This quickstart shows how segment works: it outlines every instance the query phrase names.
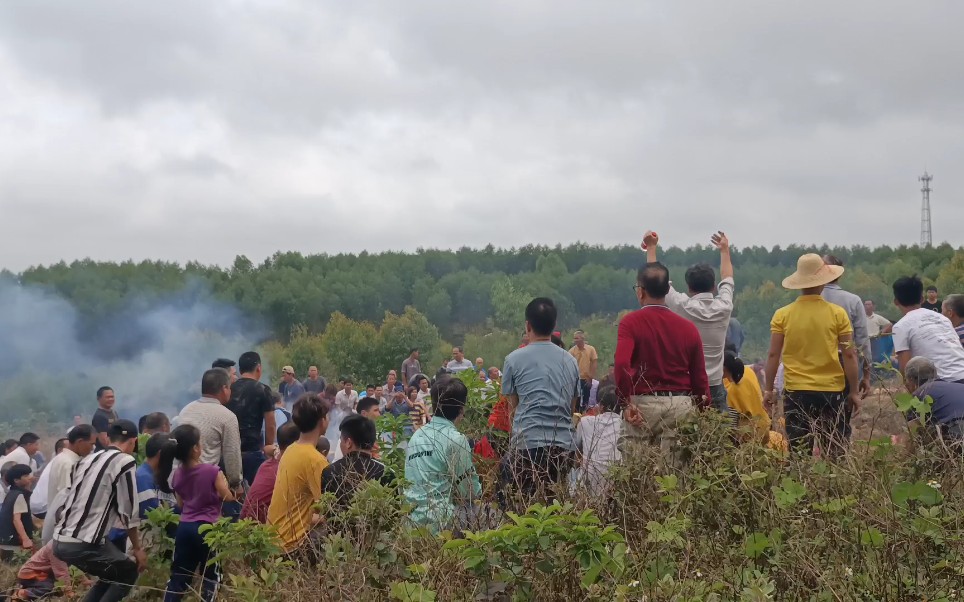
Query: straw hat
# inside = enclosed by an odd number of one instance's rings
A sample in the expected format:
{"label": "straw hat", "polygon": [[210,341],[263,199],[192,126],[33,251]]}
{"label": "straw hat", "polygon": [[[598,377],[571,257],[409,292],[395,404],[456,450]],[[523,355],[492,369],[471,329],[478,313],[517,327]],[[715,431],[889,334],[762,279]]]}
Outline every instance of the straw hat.
{"label": "straw hat", "polygon": [[803,255],[798,260],[796,272],[783,280],[782,284],[785,289],[796,290],[818,287],[825,285],[841,277],[844,272],[844,267],[825,264],[821,256],[812,253]]}

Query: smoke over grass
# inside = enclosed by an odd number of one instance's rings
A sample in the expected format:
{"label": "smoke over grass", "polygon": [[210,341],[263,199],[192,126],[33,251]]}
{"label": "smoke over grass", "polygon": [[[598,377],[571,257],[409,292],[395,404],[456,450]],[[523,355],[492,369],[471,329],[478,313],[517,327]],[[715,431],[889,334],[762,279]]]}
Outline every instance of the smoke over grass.
{"label": "smoke over grass", "polygon": [[115,389],[119,415],[134,420],[148,412],[163,411],[171,415],[188,402],[200,396],[200,377],[216,357],[237,359],[242,352],[252,349],[264,336],[259,322],[241,315],[237,309],[214,299],[203,285],[195,282],[178,293],[158,299],[130,298],[120,310],[93,324],[85,322],[70,303],[53,292],[8,281],[0,281],[0,411],[5,422],[45,414],[54,420],[66,420],[78,414],[87,422],[96,407],[96,389],[104,384]]}

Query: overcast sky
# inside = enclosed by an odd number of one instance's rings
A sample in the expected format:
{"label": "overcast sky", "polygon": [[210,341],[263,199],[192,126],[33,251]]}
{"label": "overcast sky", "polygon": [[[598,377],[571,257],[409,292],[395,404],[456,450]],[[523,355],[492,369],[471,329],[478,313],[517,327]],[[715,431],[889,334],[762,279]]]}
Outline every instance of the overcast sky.
{"label": "overcast sky", "polygon": [[934,240],[964,243],[964,35],[964,1],[675,2],[451,1],[50,2],[0,2],[0,266],[15,270],[65,259],[158,259],[227,264],[239,253],[258,261],[280,249],[307,253],[563,242],[636,243],[647,226],[658,230],[667,244],[704,243],[715,228],[726,229],[735,245],[805,243],[915,244],[919,239],[920,195],[917,177],[926,168],[933,173]]}

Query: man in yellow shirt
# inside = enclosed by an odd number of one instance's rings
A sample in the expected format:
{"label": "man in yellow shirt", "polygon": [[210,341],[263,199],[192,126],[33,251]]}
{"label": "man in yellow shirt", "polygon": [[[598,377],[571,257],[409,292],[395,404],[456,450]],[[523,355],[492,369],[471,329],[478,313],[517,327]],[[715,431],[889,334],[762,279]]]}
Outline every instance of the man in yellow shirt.
{"label": "man in yellow shirt", "polygon": [[598,360],[598,355],[596,349],[592,346],[587,344],[585,334],[583,330],[577,330],[574,334],[574,345],[568,352],[575,358],[579,369],[580,387],[580,411],[585,411],[588,406],[592,387],[592,383],[596,375]]}
{"label": "man in yellow shirt", "polygon": [[[853,344],[853,331],[847,312],[841,307],[825,301],[821,296],[824,286],[840,277],[844,271],[843,266],[825,265],[818,254],[805,254],[798,259],[797,271],[783,281],[784,288],[801,291],[800,298],[775,312],[771,324],[771,341],[767,362],[764,401],[769,407],[775,400],[774,380],[782,357],[784,368],[784,409],[787,434],[791,447],[810,454],[816,437],[821,453],[833,455],[841,453],[849,442],[851,414],[859,409],[860,397],[858,393],[859,375],[856,349]],[[850,394],[845,400],[844,391],[849,383]]]}
{"label": "man in yellow shirt", "polygon": [[[318,395],[309,394],[299,399],[294,405],[291,419],[301,432],[299,440],[287,448],[280,461],[271,502],[268,512],[268,523],[275,527],[284,551],[289,554],[302,546],[309,545],[307,535],[314,526],[320,522],[320,517],[315,513],[314,506],[322,497],[322,474],[328,463],[325,457],[315,449],[320,436],[326,432],[329,422],[326,405]],[[309,558],[313,557],[312,549],[304,549]]]}

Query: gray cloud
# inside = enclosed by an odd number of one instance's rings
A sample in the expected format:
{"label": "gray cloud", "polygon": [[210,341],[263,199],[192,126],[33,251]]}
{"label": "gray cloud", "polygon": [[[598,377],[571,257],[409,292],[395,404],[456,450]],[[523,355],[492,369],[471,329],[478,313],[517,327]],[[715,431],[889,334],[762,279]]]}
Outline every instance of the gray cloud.
{"label": "gray cloud", "polygon": [[[956,32],[964,5],[948,0],[912,6],[896,2],[646,2],[611,4],[538,1],[464,4],[419,0],[401,3],[278,2],[66,3],[0,3],[0,265],[10,268],[88,256],[100,259],[157,258],[225,263],[241,252],[257,260],[279,249],[320,252],[571,242],[633,243],[645,227],[657,227],[668,242],[686,245],[705,241],[710,229],[725,228],[737,244],[808,242],[883,244],[914,243],[918,234],[918,175],[925,166],[934,173],[935,239],[964,242],[950,225],[964,219],[958,170],[964,151],[964,40]],[[227,216],[235,225],[212,238],[210,225]]]}

